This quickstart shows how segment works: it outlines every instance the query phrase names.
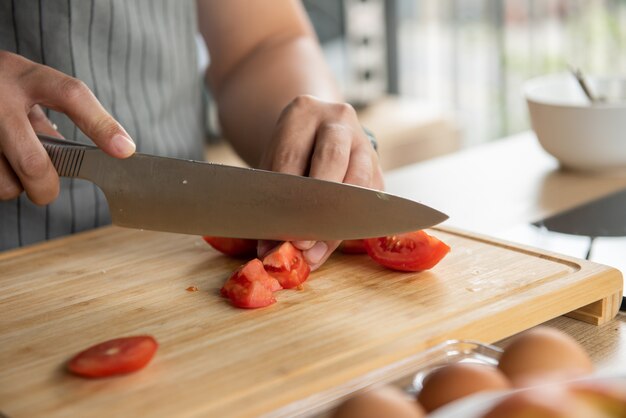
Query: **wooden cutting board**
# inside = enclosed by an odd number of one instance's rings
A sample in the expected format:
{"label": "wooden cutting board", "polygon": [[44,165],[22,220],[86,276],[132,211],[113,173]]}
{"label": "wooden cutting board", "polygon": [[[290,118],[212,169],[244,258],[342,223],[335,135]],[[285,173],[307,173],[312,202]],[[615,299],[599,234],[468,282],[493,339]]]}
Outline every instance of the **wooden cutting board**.
{"label": "wooden cutting board", "polygon": [[[219,297],[219,287],[240,262],[220,255],[197,237],[107,227],[79,235],[0,254],[0,411],[9,417],[116,416],[248,417],[265,415],[290,417],[322,411],[350,391],[375,382],[389,381],[414,370],[420,352],[449,338],[467,338],[489,343],[582,307],[571,315],[596,324],[612,318],[618,310],[622,286],[621,274],[616,269],[589,262],[519,247],[461,231],[440,228],[431,232],[452,246],[452,252],[430,272],[400,274],[377,265],[365,255],[351,256],[336,254],[321,269],[312,274],[303,291],[279,291],[277,305],[257,310],[238,310]],[[111,379],[87,380],[66,374],[65,363],[72,354],[98,342],[119,336],[153,334],[161,344],[153,363],[139,373]],[[185,291],[188,286],[198,286],[198,292]]]}

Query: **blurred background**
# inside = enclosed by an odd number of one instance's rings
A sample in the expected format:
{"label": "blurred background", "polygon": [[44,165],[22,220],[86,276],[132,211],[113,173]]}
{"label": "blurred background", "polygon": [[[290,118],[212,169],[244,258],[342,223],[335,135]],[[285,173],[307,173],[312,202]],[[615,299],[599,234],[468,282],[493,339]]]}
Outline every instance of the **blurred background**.
{"label": "blurred background", "polygon": [[626,71],[626,0],[303,0],[331,66],[348,101],[360,108],[361,121],[378,136],[383,167],[388,170],[530,129],[522,88],[524,80],[537,75],[567,71],[567,63],[580,67],[587,74],[618,74]]}

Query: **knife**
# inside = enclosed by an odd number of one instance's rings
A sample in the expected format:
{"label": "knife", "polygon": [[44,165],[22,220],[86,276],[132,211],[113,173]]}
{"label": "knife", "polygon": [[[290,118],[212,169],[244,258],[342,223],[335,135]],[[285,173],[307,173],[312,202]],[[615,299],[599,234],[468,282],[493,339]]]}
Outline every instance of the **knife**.
{"label": "knife", "polygon": [[117,159],[109,156],[96,147],[42,135],[38,135],[58,174],[63,177],[85,179],[97,185],[103,192],[108,203],[113,224],[124,227],[199,235],[276,240],[339,240],[377,237],[427,228],[448,219],[447,215],[425,205],[383,192],[351,185],[256,169],[235,167],[211,163],[155,156],[139,153],[125,159]]}

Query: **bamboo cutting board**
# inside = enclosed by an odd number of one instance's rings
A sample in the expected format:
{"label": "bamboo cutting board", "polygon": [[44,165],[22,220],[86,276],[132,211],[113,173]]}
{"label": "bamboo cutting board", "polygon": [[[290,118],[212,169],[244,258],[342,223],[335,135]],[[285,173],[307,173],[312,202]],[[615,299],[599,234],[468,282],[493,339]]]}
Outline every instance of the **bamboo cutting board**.
{"label": "bamboo cutting board", "polygon": [[[265,309],[242,310],[231,307],[218,293],[223,282],[241,262],[221,256],[196,237],[108,227],[59,240],[0,254],[0,411],[9,417],[116,416],[249,417],[263,415],[290,417],[322,411],[350,391],[375,382],[389,381],[413,370],[415,357],[428,348],[449,338],[468,338],[490,343],[573,310],[573,317],[599,324],[616,315],[622,288],[621,274],[613,268],[512,245],[448,228],[431,231],[451,246],[453,251],[430,272],[401,273],[383,269],[364,255],[352,256],[337,254],[312,275],[302,291],[279,291],[277,304]],[[69,356],[95,343],[112,338],[140,334],[153,334],[161,344],[156,357],[146,369],[133,375],[99,380],[86,380],[66,374],[64,367]],[[186,292],[188,286],[198,286],[199,292]]]}

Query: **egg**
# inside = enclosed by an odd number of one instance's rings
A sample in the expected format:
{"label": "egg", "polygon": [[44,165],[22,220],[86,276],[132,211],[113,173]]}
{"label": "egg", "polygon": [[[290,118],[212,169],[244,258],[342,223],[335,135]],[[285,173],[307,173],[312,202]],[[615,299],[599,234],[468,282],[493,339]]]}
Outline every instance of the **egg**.
{"label": "egg", "polygon": [[563,386],[547,386],[545,387],[528,389],[511,394],[501,401],[481,418],[608,418],[602,412],[586,404],[580,404]]}
{"label": "egg", "polygon": [[521,334],[513,339],[505,349],[499,361],[498,367],[513,383],[517,387],[523,387],[545,382],[562,380],[591,373],[594,369],[589,357],[583,348],[574,340],[564,333],[548,327],[538,327]]}
{"label": "egg", "polygon": [[569,385],[569,392],[580,402],[585,403],[603,412],[607,418],[621,418],[626,417],[626,384],[625,380],[617,381],[588,380],[574,382]]}
{"label": "egg", "polygon": [[426,415],[421,407],[413,400],[400,390],[394,387],[388,386],[384,386],[355,396],[349,399],[339,406],[332,416],[332,418],[422,418]]}
{"label": "egg", "polygon": [[472,363],[456,363],[441,367],[428,374],[424,380],[423,387],[418,395],[418,402],[429,412],[458,399],[477,392],[493,390],[500,390],[510,388],[510,383],[506,377],[495,367],[489,365]]}

